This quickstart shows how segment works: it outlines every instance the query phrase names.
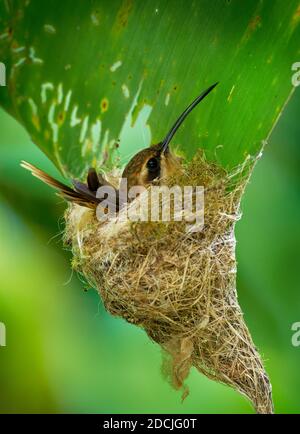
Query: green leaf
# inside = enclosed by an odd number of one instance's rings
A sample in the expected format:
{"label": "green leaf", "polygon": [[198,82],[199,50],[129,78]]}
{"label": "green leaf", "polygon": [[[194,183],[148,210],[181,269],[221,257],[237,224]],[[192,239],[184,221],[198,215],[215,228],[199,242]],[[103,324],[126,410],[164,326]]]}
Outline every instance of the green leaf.
{"label": "green leaf", "polygon": [[[64,174],[79,176],[93,163],[103,167],[123,163],[136,151],[162,139],[176,118],[197,95],[214,82],[220,81],[219,85],[188,118],[173,140],[173,144],[189,159],[199,147],[204,148],[208,156],[226,168],[231,168],[243,161],[247,155],[259,153],[263,141],[268,137],[291,92],[291,66],[297,60],[300,38],[300,8],[298,0],[283,2],[267,0],[200,0],[192,2],[178,1],[70,1],[7,1],[0,2],[0,60],[7,65],[7,88],[0,88],[0,103],[6,110],[23,124],[34,142],[42,149]],[[119,138],[120,144],[119,150],[115,144]]]}

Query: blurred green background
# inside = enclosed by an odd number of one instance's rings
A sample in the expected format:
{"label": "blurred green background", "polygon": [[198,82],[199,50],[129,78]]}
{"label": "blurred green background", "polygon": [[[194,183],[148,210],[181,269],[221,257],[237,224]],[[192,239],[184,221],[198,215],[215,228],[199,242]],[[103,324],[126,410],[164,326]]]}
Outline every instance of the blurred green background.
{"label": "blurred green background", "polygon": [[[21,158],[31,162],[54,174],[58,173],[49,161],[31,142],[24,130],[2,110],[0,116],[0,234],[0,322],[5,323],[7,331],[7,347],[0,347],[0,412],[107,412],[118,413],[135,412],[206,413],[253,412],[250,404],[239,394],[227,387],[214,383],[193,370],[188,380],[190,395],[182,405],[180,393],[174,391],[162,377],[160,370],[161,354],[157,345],[150,342],[143,331],[106,314],[97,293],[92,289],[84,292],[85,285],[71,272],[69,252],[63,250],[61,240],[63,204],[48,187],[37,181],[19,166]],[[243,217],[237,226],[238,286],[239,298],[255,342],[266,360],[266,366],[272,380],[276,412],[300,413],[300,347],[296,348],[291,345],[291,324],[300,320],[299,248],[300,244],[300,146],[300,92],[296,90],[253,174],[242,203]]]}

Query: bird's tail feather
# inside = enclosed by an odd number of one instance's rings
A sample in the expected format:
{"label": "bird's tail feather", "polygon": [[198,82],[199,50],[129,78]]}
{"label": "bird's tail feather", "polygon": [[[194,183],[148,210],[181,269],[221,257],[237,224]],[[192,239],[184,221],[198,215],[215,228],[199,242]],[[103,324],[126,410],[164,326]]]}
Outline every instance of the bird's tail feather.
{"label": "bird's tail feather", "polygon": [[73,182],[74,188],[72,188],[55,179],[43,171],[28,162],[22,161],[20,166],[33,173],[31,174],[45,183],[58,191],[58,195],[69,201],[73,202],[85,207],[94,208],[101,202],[96,196],[96,191],[91,191],[89,186],[93,186],[93,188],[98,187],[95,179],[94,174],[89,175],[93,177],[92,181],[89,184],[91,185],[86,185],[75,180]]}

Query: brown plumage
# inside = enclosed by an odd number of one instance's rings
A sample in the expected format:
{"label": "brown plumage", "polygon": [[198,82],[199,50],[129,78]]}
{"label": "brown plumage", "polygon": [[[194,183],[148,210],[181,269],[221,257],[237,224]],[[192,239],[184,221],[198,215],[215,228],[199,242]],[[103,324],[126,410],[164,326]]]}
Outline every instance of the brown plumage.
{"label": "brown plumage", "polygon": [[[213,90],[217,82],[206,90],[192,102],[180,116],[170,130],[163,141],[139,152],[129,161],[123,172],[122,177],[127,179],[127,186],[128,190],[134,186],[147,186],[153,183],[163,183],[166,178],[180,168],[179,158],[173,155],[169,148],[169,144],[177,130],[191,111],[195,108],[198,103],[202,100]],[[88,172],[86,183],[71,178],[73,188],[62,183],[31,164],[22,160],[21,166],[29,171],[36,177],[45,183],[58,190],[58,195],[67,200],[82,206],[94,209],[101,203],[102,199],[97,198],[97,190],[103,186],[108,186],[114,188],[101,174],[98,174],[94,168],[90,168]],[[119,191],[115,189],[117,199],[119,198]],[[119,204],[119,200],[117,200],[117,210],[119,210]]]}
{"label": "brown plumage", "polygon": [[[23,161],[21,163],[22,167],[30,171],[32,175],[59,191],[58,195],[69,201],[85,207],[94,208],[100,203],[100,200],[96,198],[96,190],[90,189],[88,185],[92,185],[95,180],[95,174],[91,172],[91,175],[89,171],[87,185],[78,181],[73,180],[74,189],[68,186],[55,179],[38,168],[27,162]],[[100,181],[98,181],[99,186],[97,187],[98,189],[100,185]]]}

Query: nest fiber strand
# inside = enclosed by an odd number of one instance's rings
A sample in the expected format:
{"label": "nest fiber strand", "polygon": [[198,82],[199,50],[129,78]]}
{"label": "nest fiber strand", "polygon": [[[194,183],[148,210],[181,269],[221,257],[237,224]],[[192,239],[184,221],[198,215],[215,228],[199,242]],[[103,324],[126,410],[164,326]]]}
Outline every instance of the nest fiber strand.
{"label": "nest fiber strand", "polygon": [[173,182],[179,185],[201,185],[205,187],[204,229],[199,232],[187,232],[185,222],[115,222],[99,223],[92,211],[74,205],[69,208],[66,217],[66,241],[71,244],[74,256],[73,264],[99,292],[107,311],[143,328],[151,339],[159,344],[168,355],[165,369],[173,386],[177,389],[182,388],[185,397],[188,392],[184,382],[192,366],[210,378],[233,387],[250,399],[258,413],[273,413],[273,407],[270,383],[259,354],[254,344],[243,318],[243,314],[237,299],[236,286],[236,267],[234,226],[240,215],[239,203],[245,184],[245,167],[232,174],[227,174],[220,168],[207,162],[202,155],[198,155]]}

